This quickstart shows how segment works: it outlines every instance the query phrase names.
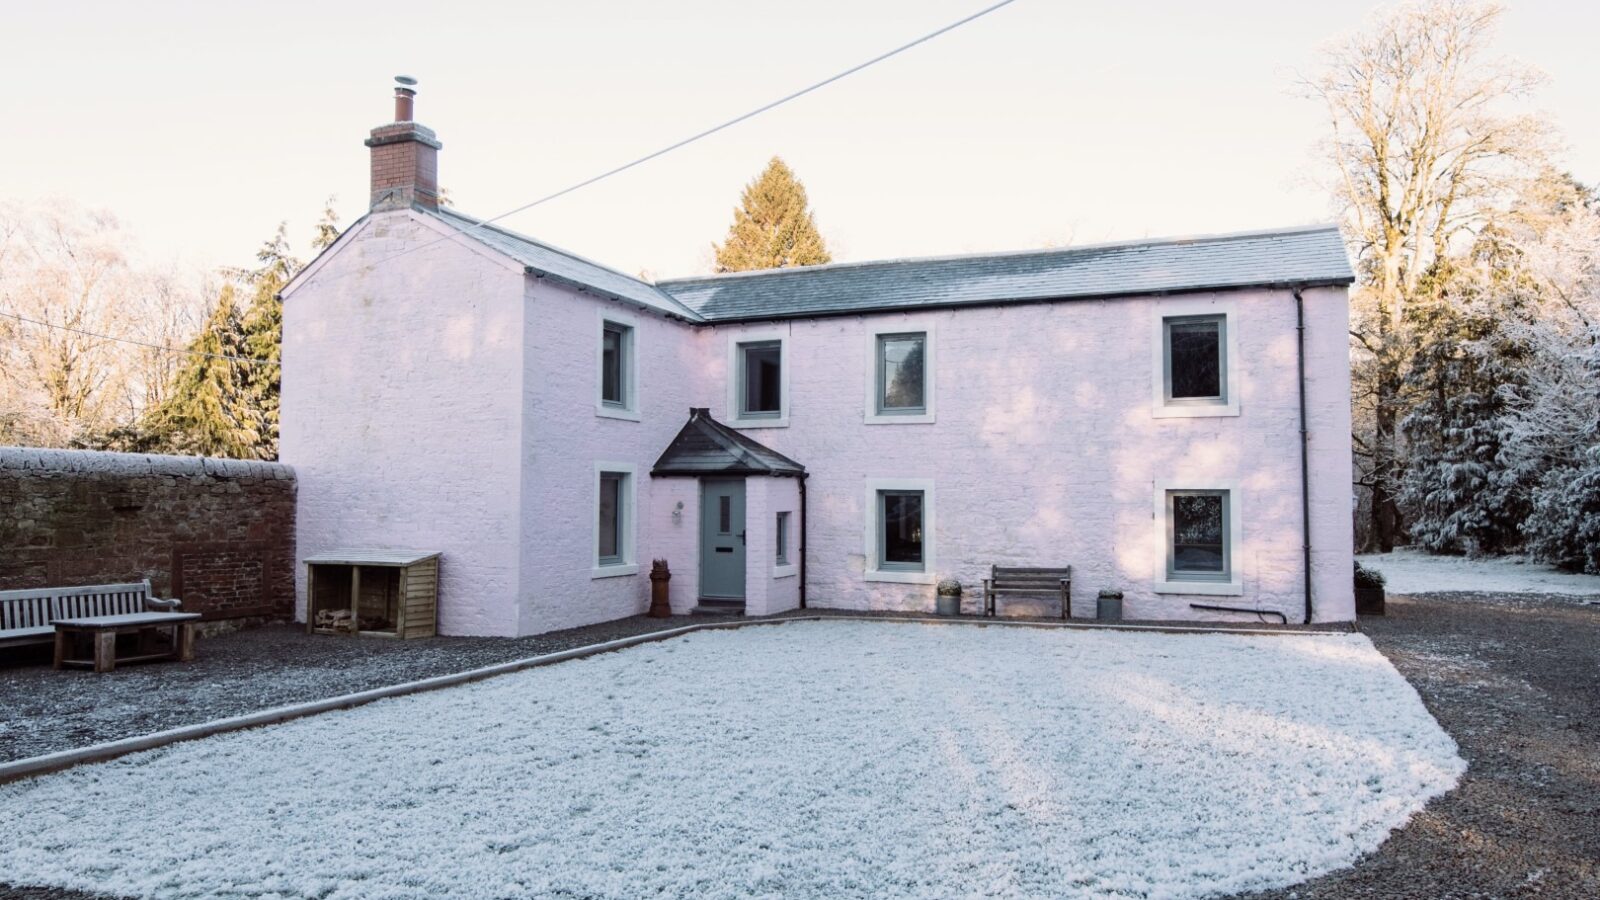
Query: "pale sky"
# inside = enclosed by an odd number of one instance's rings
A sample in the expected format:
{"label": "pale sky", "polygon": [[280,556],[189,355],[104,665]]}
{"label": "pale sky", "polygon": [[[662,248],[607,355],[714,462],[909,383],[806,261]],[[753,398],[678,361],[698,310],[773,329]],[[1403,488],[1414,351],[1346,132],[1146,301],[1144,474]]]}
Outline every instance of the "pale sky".
{"label": "pale sky", "polygon": [[[393,74],[419,78],[417,119],[439,132],[441,182],[462,212],[491,217],[759,105],[983,7],[989,0],[748,0],[448,2],[35,2],[2,0],[6,51],[0,58],[0,200],[61,197],[116,213],[149,259],[201,266],[244,263],[283,218],[302,247],[329,193],[347,225],[366,210],[368,130],[390,118]],[[1366,0],[1081,2],[1025,0],[751,122],[508,221],[506,225],[624,270],[668,277],[708,271],[711,244],[725,235],[740,189],[777,153],[803,178],[825,237],[839,261],[982,251],[1307,224],[1331,218],[1311,149],[1327,127],[1321,106],[1294,93],[1298,75],[1316,72],[1319,47],[1358,26],[1376,5]],[[1552,115],[1569,145],[1563,161],[1582,181],[1600,181],[1600,4],[1552,0],[1512,0],[1498,47],[1550,76],[1536,105]]]}

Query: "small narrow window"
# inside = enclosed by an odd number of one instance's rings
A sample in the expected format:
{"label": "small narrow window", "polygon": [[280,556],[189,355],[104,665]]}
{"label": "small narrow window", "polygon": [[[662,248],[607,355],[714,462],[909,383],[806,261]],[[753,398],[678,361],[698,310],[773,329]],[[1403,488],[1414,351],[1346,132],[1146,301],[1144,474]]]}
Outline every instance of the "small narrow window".
{"label": "small narrow window", "polygon": [[626,473],[602,472],[599,477],[597,562],[601,566],[625,565],[623,549],[624,510],[623,506],[624,486],[627,477]]}
{"label": "small narrow window", "polygon": [[632,335],[633,329],[629,326],[607,321],[603,324],[601,342],[601,402],[604,407],[616,410],[631,410],[633,406],[632,389]]}
{"label": "small narrow window", "polygon": [[778,341],[765,341],[740,345],[738,354],[739,400],[738,410],[740,418],[779,418],[782,414],[782,344]]}
{"label": "small narrow window", "polygon": [[731,534],[731,516],[732,510],[731,497],[726,494],[719,496],[719,534]]}
{"label": "small narrow window", "polygon": [[908,490],[883,490],[878,492],[878,568],[883,571],[912,571],[919,572],[924,570],[924,533],[923,526],[924,492]]}
{"label": "small narrow window", "polygon": [[1229,491],[1174,490],[1167,492],[1168,576],[1170,580],[1213,581],[1227,581],[1231,576]]}
{"label": "small narrow window", "polygon": [[918,415],[926,413],[926,374],[925,369],[927,333],[915,333],[879,335],[877,339],[877,413],[887,415]]}
{"label": "small narrow window", "polygon": [[1226,317],[1219,315],[1171,317],[1164,320],[1164,361],[1165,399],[1168,404],[1227,404]]}
{"label": "small narrow window", "polygon": [[775,534],[776,538],[775,557],[775,564],[780,565],[788,565],[788,533],[790,512],[785,511],[776,513]]}

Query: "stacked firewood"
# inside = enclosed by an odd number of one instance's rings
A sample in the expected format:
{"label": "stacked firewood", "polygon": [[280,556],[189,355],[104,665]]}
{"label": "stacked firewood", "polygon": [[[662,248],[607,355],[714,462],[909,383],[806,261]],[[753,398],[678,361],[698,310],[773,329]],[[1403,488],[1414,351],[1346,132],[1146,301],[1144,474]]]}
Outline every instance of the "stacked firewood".
{"label": "stacked firewood", "polygon": [[[347,633],[354,630],[353,626],[354,618],[350,609],[339,609],[329,610],[325,609],[317,611],[315,621],[315,628]],[[373,617],[360,617],[359,624],[361,630],[381,630],[391,627],[385,620]]]}
{"label": "stacked firewood", "polygon": [[352,630],[353,617],[350,609],[329,610],[325,609],[316,613],[316,627],[320,629],[329,629],[342,632],[348,632]]}

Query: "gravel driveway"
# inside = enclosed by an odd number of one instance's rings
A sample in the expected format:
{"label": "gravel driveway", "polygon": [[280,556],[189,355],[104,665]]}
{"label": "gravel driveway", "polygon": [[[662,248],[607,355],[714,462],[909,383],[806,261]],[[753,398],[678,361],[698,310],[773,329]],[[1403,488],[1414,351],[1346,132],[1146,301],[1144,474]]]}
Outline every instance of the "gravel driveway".
{"label": "gravel driveway", "polygon": [[[1438,897],[1600,897],[1600,694],[1600,607],[1565,599],[1475,594],[1433,594],[1391,598],[1388,617],[1363,619],[1362,628],[1416,688],[1441,725],[1455,738],[1470,768],[1455,791],[1437,799],[1376,851],[1350,868],[1283,891],[1251,895],[1255,898]],[[413,642],[402,672],[377,659],[376,642],[333,642],[312,677],[284,679],[284,666],[301,635],[287,628],[267,628],[216,639],[210,645],[253,676],[231,686],[218,683],[222,668],[207,670],[204,643],[200,664],[138,667],[98,680],[92,706],[113,706],[123,691],[160,690],[180,672],[185,684],[171,684],[172,697],[226,695],[270,705],[327,695],[330,679],[342,692],[463,668],[463,653],[477,666],[659,628],[652,619],[630,619],[608,625],[513,641],[452,639],[438,648]],[[12,758],[124,735],[92,724],[117,721],[114,713],[92,718],[44,738],[0,733],[0,747]],[[25,697],[23,704],[42,703],[38,667],[0,669],[0,698]],[[91,895],[54,890],[0,887],[0,896],[53,900],[90,900]],[[150,722],[150,730],[207,718],[192,710]]]}
{"label": "gravel driveway", "polygon": [[1455,790],[1438,798],[1376,851],[1351,868],[1290,889],[1255,896],[1279,898],[1600,898],[1600,608],[1571,598],[1469,594],[1426,594],[1390,599],[1387,617],[1362,619],[1363,630],[1417,689],[1439,723],[1455,738],[1470,767]]}

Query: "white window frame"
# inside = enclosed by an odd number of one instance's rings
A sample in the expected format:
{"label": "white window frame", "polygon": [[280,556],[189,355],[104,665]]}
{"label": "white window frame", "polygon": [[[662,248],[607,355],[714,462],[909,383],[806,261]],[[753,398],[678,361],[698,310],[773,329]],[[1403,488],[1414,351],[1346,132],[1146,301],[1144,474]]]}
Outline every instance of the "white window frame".
{"label": "white window frame", "polygon": [[[881,326],[869,329],[867,348],[867,364],[864,421],[870,425],[893,424],[933,424],[936,420],[935,400],[936,396],[936,332],[933,324],[901,323],[902,327]],[[881,337],[917,333],[924,334],[924,410],[920,413],[903,413],[883,412],[879,410],[880,389],[879,378],[881,372],[878,353]]]}
{"label": "white window frame", "polygon": [[[937,581],[936,534],[936,498],[933,479],[905,478],[874,478],[866,480],[864,517],[865,551],[864,579],[868,581],[916,584],[932,584]],[[878,541],[880,528],[878,495],[882,491],[921,491],[923,495],[923,571],[885,570],[879,568]]]}
{"label": "white window frame", "polygon": [[[1154,326],[1152,338],[1152,371],[1153,397],[1152,412],[1153,418],[1187,418],[1239,416],[1242,360],[1238,351],[1239,317],[1235,302],[1216,300],[1178,300],[1155,302]],[[1217,402],[1193,401],[1168,401],[1167,396],[1167,320],[1218,315],[1223,319],[1223,369],[1222,376],[1225,397]]]}
{"label": "white window frame", "polygon": [[[1158,594],[1214,596],[1243,596],[1241,555],[1243,523],[1240,486],[1237,481],[1226,479],[1186,479],[1179,481],[1157,481],[1154,486],[1154,509],[1156,562],[1153,591]],[[1226,553],[1228,580],[1187,580],[1169,577],[1168,564],[1170,523],[1167,516],[1167,494],[1171,491],[1226,491],[1228,500],[1226,515],[1228,520]]]}
{"label": "white window frame", "polygon": [[[789,350],[788,332],[771,330],[730,334],[728,348],[728,424],[739,429],[788,427],[790,411],[790,387],[792,360]],[[778,343],[780,354],[780,407],[778,416],[742,417],[740,391],[743,375],[742,345],[772,342]]]}
{"label": "white window frame", "polygon": [[[597,311],[595,409],[597,416],[637,422],[641,420],[640,414],[638,365],[640,329],[637,320],[630,316],[620,315],[613,310],[603,308]],[[604,334],[608,324],[627,328],[623,350],[623,386],[624,405],[620,406],[608,404],[603,397],[604,377]]]}
{"label": "white window frame", "polygon": [[[591,543],[592,579],[634,575],[640,570],[635,553],[637,522],[637,465],[628,462],[596,461],[593,468],[591,517],[592,527]],[[601,475],[607,472],[626,476],[619,497],[620,533],[619,537],[621,562],[602,565],[599,554],[599,514]]]}
{"label": "white window frame", "polygon": [[[796,542],[795,527],[795,516],[792,510],[777,510],[773,518],[774,538],[774,553],[772,571],[772,578],[781,578],[795,576],[798,572],[797,557],[795,551]],[[784,536],[786,540],[785,555],[786,561],[782,561],[778,555],[776,537],[778,533],[778,517],[786,517],[787,527]]]}

